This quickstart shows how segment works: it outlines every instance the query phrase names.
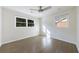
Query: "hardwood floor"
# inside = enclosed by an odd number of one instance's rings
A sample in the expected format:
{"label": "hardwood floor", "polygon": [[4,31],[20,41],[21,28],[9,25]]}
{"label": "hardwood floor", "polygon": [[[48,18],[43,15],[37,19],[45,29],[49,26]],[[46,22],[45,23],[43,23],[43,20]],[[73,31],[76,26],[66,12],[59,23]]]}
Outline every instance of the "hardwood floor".
{"label": "hardwood floor", "polygon": [[17,41],[11,43],[5,44],[1,47],[0,48],[0,52],[3,53],[77,53],[78,52],[76,46],[76,45],[62,41],[55,39],[50,38],[45,36],[35,36],[37,37],[33,37],[21,40]]}

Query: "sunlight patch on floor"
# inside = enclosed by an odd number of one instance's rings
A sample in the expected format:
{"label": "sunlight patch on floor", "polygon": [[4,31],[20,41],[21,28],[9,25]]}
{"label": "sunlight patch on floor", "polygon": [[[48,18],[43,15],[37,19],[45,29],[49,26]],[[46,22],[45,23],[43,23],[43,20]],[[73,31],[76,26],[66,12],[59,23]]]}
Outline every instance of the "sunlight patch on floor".
{"label": "sunlight patch on floor", "polygon": [[44,25],[43,27],[43,32],[46,33],[46,37],[44,39],[43,37],[42,43],[45,48],[48,47],[52,46],[51,45],[50,33],[50,32]]}

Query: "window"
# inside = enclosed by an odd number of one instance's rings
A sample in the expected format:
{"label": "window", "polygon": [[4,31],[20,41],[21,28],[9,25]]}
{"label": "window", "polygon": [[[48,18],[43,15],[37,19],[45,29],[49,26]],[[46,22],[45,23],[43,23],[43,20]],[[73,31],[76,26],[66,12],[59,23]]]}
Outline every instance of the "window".
{"label": "window", "polygon": [[16,17],[16,27],[26,27],[26,19],[22,18]]}
{"label": "window", "polygon": [[57,21],[56,22],[56,26],[59,28],[67,28],[68,26],[68,19],[66,18],[62,18],[64,19],[61,19]]}
{"label": "window", "polygon": [[33,27],[34,25],[34,21],[33,20],[29,20],[28,18],[28,27]]}

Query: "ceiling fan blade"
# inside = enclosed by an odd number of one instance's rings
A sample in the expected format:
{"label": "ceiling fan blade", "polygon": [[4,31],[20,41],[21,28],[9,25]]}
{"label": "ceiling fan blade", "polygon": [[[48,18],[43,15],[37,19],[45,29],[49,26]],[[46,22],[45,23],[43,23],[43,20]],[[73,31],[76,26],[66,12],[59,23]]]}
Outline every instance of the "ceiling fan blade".
{"label": "ceiling fan blade", "polygon": [[37,9],[29,9],[31,10],[38,11]]}
{"label": "ceiling fan blade", "polygon": [[44,7],[43,11],[46,10],[50,9],[52,7],[50,6],[49,6],[45,8]]}
{"label": "ceiling fan blade", "polygon": [[39,9],[29,9],[34,11],[43,12],[45,10],[47,10],[51,8],[51,6],[49,6],[45,8],[42,7],[44,6],[39,6]]}

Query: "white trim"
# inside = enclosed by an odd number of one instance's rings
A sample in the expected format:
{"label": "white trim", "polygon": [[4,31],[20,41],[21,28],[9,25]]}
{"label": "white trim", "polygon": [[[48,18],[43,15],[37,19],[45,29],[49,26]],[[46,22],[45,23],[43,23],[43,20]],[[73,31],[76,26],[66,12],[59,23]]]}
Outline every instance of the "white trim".
{"label": "white trim", "polygon": [[53,37],[51,35],[51,38],[54,38],[60,40],[73,44],[77,45],[76,44],[76,42],[66,41],[68,40],[63,40],[62,38],[53,36]]}
{"label": "white trim", "polygon": [[79,48],[78,43],[76,44],[77,48],[77,49],[79,53]]}
{"label": "white trim", "polygon": [[15,42],[15,41],[22,40],[26,38],[26,39],[32,37],[39,35],[40,34],[36,34],[36,35],[26,37],[22,38],[18,38],[18,39],[5,42],[2,42],[1,46],[8,43]]}
{"label": "white trim", "polygon": [[[15,22],[14,20],[15,24],[15,26],[14,24],[15,28],[24,28],[28,27],[27,24],[27,22],[28,18],[21,16],[15,16]],[[16,27],[16,17],[22,18],[26,19],[26,27]]]}

